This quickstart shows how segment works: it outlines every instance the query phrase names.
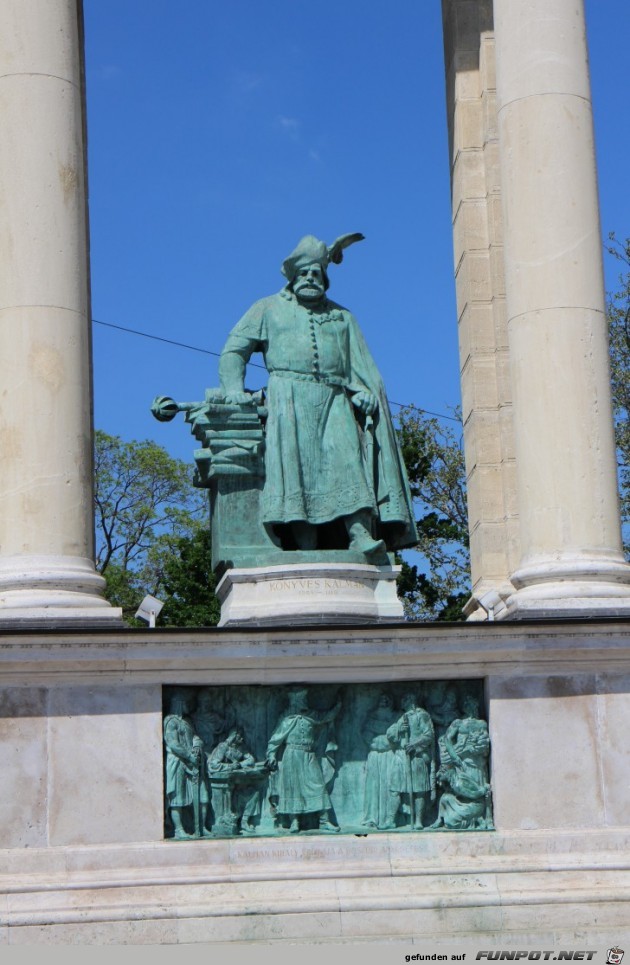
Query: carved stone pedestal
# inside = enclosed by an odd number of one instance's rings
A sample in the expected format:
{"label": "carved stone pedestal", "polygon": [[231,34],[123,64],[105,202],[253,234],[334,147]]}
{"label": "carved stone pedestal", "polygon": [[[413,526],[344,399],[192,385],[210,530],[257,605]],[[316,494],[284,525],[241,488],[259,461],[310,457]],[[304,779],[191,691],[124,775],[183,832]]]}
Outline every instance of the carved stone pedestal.
{"label": "carved stone pedestal", "polygon": [[[478,950],[525,949],[574,951],[574,960],[603,965],[609,947],[630,948],[630,620],[547,621],[328,628],[190,630],[62,630],[5,632],[0,649],[0,759],[4,784],[0,803],[0,944],[129,945],[233,943],[230,961],[259,942],[280,949],[293,943],[314,944],[324,959],[333,944],[347,944],[347,962],[356,960],[350,944],[387,943],[390,960],[402,962],[405,953],[440,941],[449,952],[461,942],[474,943],[470,963]],[[245,733],[244,747],[259,761],[285,706],[280,697],[296,684],[309,689],[309,708],[327,711],[343,701],[334,729],[336,777],[329,793],[342,833],[273,829],[269,794],[263,794],[261,821],[253,832],[225,838],[221,832],[192,841],[166,835],[163,727],[166,695],[178,687],[213,690],[212,714],[229,717],[230,706]],[[494,831],[414,830],[405,825],[402,806],[394,829],[348,827],[347,814],[362,812],[370,742],[374,697],[384,690],[398,700],[409,688],[431,700],[440,682],[457,694],[483,692],[491,746],[490,767]],[[247,815],[229,778],[212,798],[213,822],[222,804],[236,817]],[[359,790],[351,809],[341,807],[351,773]],[[268,715],[255,693],[275,687]],[[450,792],[437,780],[441,801]]]}
{"label": "carved stone pedestal", "polygon": [[329,563],[308,563],[228,570],[217,586],[217,595],[221,603],[221,620],[218,626],[234,626],[243,625],[262,626],[299,624],[303,625],[347,623],[351,624],[397,622],[403,620],[403,607],[396,593],[396,578],[400,569],[396,566],[375,566],[367,564]]}

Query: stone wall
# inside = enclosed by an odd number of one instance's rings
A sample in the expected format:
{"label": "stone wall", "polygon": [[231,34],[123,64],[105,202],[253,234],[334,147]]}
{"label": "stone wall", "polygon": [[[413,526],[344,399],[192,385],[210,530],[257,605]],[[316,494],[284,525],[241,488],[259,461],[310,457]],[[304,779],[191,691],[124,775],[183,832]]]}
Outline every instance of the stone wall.
{"label": "stone wall", "polygon": [[[522,937],[528,934],[607,940],[629,940],[630,854],[630,751],[626,737],[630,711],[629,622],[558,621],[545,624],[483,624],[311,630],[56,632],[4,635],[0,649],[0,751],[5,787],[0,806],[0,873],[5,921],[0,942],[83,942],[228,941],[384,938],[402,941],[431,937]],[[364,837],[317,834],[180,841],[164,840],[162,720],[162,685],[326,684],[383,683],[396,690],[402,682],[422,679],[483,682],[492,744],[491,772],[496,832],[378,832]]]}

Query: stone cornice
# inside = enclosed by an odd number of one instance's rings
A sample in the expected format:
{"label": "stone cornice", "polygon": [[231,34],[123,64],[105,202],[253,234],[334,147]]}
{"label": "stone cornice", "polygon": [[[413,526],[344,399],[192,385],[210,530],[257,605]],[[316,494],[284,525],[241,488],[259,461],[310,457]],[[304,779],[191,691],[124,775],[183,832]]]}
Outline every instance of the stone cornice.
{"label": "stone cornice", "polygon": [[231,630],[66,630],[6,632],[0,635],[0,680],[5,684],[37,686],[71,682],[196,683],[210,679],[217,683],[277,683],[293,681],[340,681],[467,678],[540,675],[630,673],[630,621],[612,620],[477,624],[410,624],[374,628],[362,627]]}

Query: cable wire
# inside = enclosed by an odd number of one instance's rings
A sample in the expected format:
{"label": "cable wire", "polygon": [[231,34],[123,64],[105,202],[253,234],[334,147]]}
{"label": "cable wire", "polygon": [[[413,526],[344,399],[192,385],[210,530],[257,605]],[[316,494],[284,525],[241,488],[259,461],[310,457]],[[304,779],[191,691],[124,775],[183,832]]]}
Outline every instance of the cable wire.
{"label": "cable wire", "polygon": [[[92,318],[92,323],[101,326],[146,338],[185,349],[220,358],[221,353],[207,349],[152,334],[120,325]],[[413,405],[412,407],[425,414],[455,422],[461,425],[461,420],[455,417],[429,410]],[[401,403],[388,399],[389,404],[403,408],[407,408],[408,404]],[[260,369],[266,370],[265,366],[255,362],[250,361],[248,364]]]}

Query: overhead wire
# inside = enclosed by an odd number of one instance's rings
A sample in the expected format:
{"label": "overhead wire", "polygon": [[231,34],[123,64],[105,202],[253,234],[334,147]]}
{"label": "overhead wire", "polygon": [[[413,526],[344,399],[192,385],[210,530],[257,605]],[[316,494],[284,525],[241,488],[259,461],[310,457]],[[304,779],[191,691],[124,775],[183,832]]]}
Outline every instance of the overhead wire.
{"label": "overhead wire", "polygon": [[[157,335],[128,327],[92,318],[92,323],[101,326],[146,338],[188,350],[220,358],[221,353]],[[461,420],[453,416],[436,412],[414,405],[401,403],[388,399],[388,404],[403,408],[412,407],[425,414],[455,422],[461,425]],[[266,371],[265,366],[250,360],[249,365]]]}

